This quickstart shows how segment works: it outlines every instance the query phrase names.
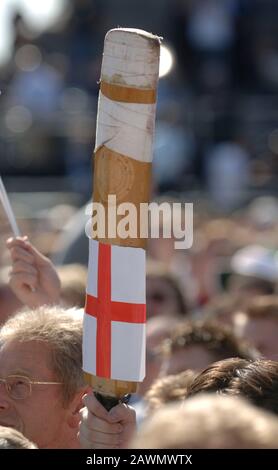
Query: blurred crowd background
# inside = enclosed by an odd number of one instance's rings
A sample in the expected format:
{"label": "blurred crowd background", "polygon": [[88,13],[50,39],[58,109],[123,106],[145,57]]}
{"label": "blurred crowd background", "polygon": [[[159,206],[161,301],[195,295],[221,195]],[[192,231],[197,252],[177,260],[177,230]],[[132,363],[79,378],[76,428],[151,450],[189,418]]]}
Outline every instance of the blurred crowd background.
{"label": "blurred crowd background", "polygon": [[[252,267],[247,273],[276,284],[278,213],[277,199],[278,156],[278,38],[277,25],[278,3],[273,0],[86,0],[0,0],[0,173],[6,185],[22,233],[27,234],[38,249],[58,263],[78,262],[87,266],[86,249],[77,249],[87,216],[84,208],[92,196],[92,168],[91,161],[94,145],[98,92],[104,35],[110,28],[122,26],[143,28],[163,37],[154,154],[153,200],[194,202],[194,243],[191,249],[183,252],[174,250],[173,239],[150,240],[149,256],[162,262],[177,275],[190,304],[198,310],[227,289],[232,270],[231,261],[237,250],[251,246]],[[10,262],[4,243],[11,230],[0,207],[1,265],[5,280],[5,268]],[[243,261],[239,261],[239,272],[246,261],[243,253]]]}
{"label": "blurred crowd background", "polygon": [[[211,390],[218,391],[225,386],[229,394],[246,396],[251,402],[277,414],[278,366],[278,203],[278,1],[272,0],[0,0],[0,174],[8,191],[21,233],[28,236],[32,244],[55,263],[61,282],[61,304],[84,307],[88,256],[88,242],[84,229],[90,214],[87,208],[92,196],[92,157],[94,146],[99,82],[104,38],[107,31],[118,26],[144,29],[163,37],[154,152],[152,200],[193,203],[194,221],[193,246],[187,250],[175,250],[174,237],[149,240],[146,289],[147,307],[147,375],[134,399],[138,421],[146,415],[146,402],[151,410],[199,391],[208,390],[205,371],[200,380],[195,375],[216,360],[229,360],[214,366],[217,387],[210,382]],[[13,234],[1,206],[0,208],[0,325],[22,305],[16,293],[7,285],[11,259],[4,242]],[[226,414],[220,421],[228,424],[238,417],[238,402],[231,403],[231,414],[228,400]],[[216,435],[210,426],[205,429],[200,415],[200,427],[206,439]],[[259,418],[250,414],[250,423],[244,428],[244,436],[249,436],[249,424],[255,424]],[[277,429],[270,433],[276,440],[267,439],[267,446],[277,446]],[[182,448],[194,448],[191,441],[186,442],[181,429]],[[199,427],[196,446],[228,445],[199,442]],[[171,427],[181,421],[179,408]],[[248,362],[262,357],[275,362]],[[204,403],[211,419],[210,407],[223,405]],[[162,415],[156,432],[161,438]],[[158,445],[156,441],[149,440],[147,431],[147,445]],[[265,443],[255,441],[251,445],[265,447]],[[237,446],[250,446],[241,439]],[[222,373],[224,384],[218,384]]]}

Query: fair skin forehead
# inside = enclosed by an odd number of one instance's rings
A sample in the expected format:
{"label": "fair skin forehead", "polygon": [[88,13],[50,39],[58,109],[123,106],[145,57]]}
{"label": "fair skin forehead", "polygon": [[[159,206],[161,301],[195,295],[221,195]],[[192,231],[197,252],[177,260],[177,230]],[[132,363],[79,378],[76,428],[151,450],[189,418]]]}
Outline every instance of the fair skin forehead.
{"label": "fair skin forehead", "polygon": [[[28,438],[42,448],[54,448],[60,445],[65,435],[66,425],[66,411],[62,404],[61,385],[34,385],[31,396],[23,400],[14,400],[7,393],[4,386],[0,384],[0,424],[11,426],[22,432]],[[27,376],[33,380],[42,381],[59,381],[50,367],[50,351],[47,345],[41,342],[32,341],[24,343],[13,340],[7,342],[0,348],[0,377],[16,374]]]}
{"label": "fair skin forehead", "polygon": [[8,341],[0,350],[0,376],[3,377],[13,374],[22,374],[32,378],[40,379],[42,381],[46,380],[53,381],[55,378],[50,368],[50,350],[44,343],[35,341],[24,343],[26,342]]}

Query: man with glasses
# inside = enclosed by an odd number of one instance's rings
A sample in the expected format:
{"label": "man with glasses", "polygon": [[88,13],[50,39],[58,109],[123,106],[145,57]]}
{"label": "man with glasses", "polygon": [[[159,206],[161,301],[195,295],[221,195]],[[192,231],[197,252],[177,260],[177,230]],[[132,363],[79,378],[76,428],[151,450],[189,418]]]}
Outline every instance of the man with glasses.
{"label": "man with glasses", "polygon": [[[80,448],[78,435],[81,409],[84,395],[91,390],[83,381],[82,360],[82,315],[77,311],[64,309],[60,307],[43,306],[33,310],[26,310],[10,318],[0,330],[0,425],[16,429],[40,448]],[[85,400],[86,405],[94,403],[94,410],[83,411],[82,444],[89,439],[89,446],[93,448],[110,448],[125,447],[135,425],[134,413],[125,404],[119,404],[111,410],[113,414],[108,413],[90,393]]]}
{"label": "man with glasses", "polygon": [[63,310],[59,307],[41,307],[33,311],[26,311],[18,314],[8,320],[0,331],[0,424],[14,428],[21,432],[40,448],[79,448],[79,442],[77,436],[79,421],[79,411],[82,406],[82,398],[88,389],[84,383],[81,366],[82,320],[72,312]]}

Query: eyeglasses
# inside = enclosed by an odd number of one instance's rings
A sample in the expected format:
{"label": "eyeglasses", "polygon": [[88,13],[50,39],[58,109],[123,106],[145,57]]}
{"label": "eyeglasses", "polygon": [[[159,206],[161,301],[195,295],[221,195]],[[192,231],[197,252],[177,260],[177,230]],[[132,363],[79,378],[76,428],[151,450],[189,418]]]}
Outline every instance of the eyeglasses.
{"label": "eyeglasses", "polygon": [[2,382],[5,386],[7,392],[10,397],[16,400],[20,400],[25,399],[32,394],[32,385],[61,385],[63,382],[52,382],[38,381],[34,381],[24,376],[15,375],[11,375],[5,378],[0,378],[0,385]]}

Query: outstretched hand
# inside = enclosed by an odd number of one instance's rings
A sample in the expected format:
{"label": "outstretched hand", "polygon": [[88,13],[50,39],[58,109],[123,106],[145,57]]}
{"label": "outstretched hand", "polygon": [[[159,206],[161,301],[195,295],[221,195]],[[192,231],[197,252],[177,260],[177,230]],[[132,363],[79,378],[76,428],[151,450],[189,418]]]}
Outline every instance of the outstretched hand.
{"label": "outstretched hand", "polygon": [[59,278],[55,268],[51,261],[43,255],[29,242],[27,237],[19,237],[15,238],[9,238],[6,243],[11,255],[12,263],[12,269],[10,273],[10,279],[9,284],[14,293],[22,303],[31,308],[46,304],[55,304],[59,303],[60,297],[60,289],[61,287]]}

